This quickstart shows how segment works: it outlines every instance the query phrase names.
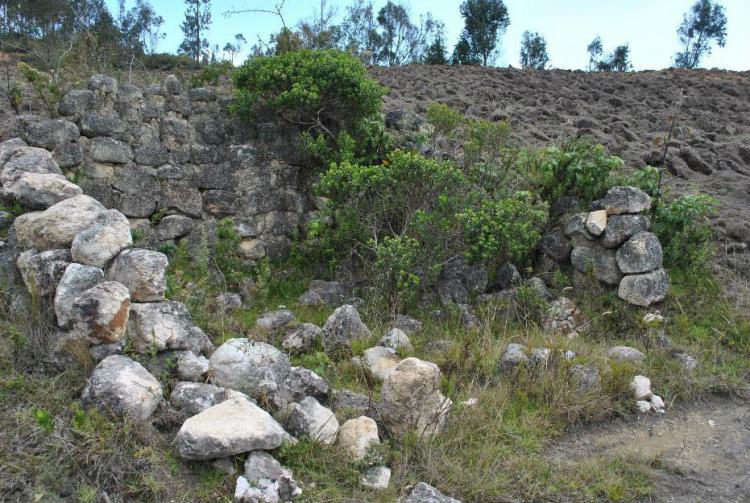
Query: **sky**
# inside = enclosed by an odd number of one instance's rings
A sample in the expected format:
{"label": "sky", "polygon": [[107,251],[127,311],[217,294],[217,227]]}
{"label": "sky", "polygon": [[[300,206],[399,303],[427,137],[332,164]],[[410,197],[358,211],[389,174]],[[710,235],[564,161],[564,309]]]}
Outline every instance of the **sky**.
{"label": "sky", "polygon": [[[695,0],[504,0],[510,15],[510,26],[501,39],[501,47],[495,66],[519,66],[520,41],[524,31],[538,32],[546,38],[550,67],[566,69],[585,69],[588,64],[587,46],[596,35],[602,36],[605,54],[621,44],[629,43],[634,70],[662,69],[672,65],[674,54],[680,49],[676,29]],[[222,47],[238,33],[242,33],[251,46],[259,37],[265,41],[282,26],[280,20],[274,15],[259,13],[225,15],[227,11],[252,8],[269,9],[280,0],[212,0],[212,22],[208,36],[211,43]],[[727,12],[727,41],[724,48],[714,47],[712,54],[702,60],[700,67],[750,71],[750,0],[719,0]],[[445,23],[447,39],[451,48],[464,26],[459,11],[460,0],[405,0],[413,20],[428,12]],[[184,2],[177,0],[150,0],[155,9],[165,20],[163,27],[166,37],[158,46],[161,52],[175,52],[183,38],[180,25],[184,17]],[[283,13],[288,26],[310,16],[319,5],[319,0],[286,0]],[[338,6],[339,18],[352,0],[329,0],[329,4]],[[106,0],[113,13],[117,12],[117,0]],[[385,4],[386,0],[374,1],[376,9]],[[135,0],[129,0],[125,5],[131,6]]]}

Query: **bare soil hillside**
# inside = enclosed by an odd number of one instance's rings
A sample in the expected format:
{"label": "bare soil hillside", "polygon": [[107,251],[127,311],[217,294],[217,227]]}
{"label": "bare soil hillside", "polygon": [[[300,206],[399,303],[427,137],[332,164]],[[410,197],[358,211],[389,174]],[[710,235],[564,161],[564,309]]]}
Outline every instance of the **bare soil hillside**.
{"label": "bare soil hillside", "polygon": [[625,160],[628,167],[656,165],[660,162],[672,114],[678,112],[667,159],[666,190],[672,196],[690,192],[702,192],[716,197],[721,204],[714,221],[731,266],[750,274],[747,251],[750,246],[750,72],[665,70],[630,73],[613,73],[554,70],[544,71],[474,67],[414,65],[399,68],[372,68],[371,72],[380,82],[390,88],[385,107],[387,111],[412,111],[422,115],[431,102],[445,103],[467,115],[490,120],[508,120],[521,140],[537,145],[544,145],[566,138],[588,135]]}

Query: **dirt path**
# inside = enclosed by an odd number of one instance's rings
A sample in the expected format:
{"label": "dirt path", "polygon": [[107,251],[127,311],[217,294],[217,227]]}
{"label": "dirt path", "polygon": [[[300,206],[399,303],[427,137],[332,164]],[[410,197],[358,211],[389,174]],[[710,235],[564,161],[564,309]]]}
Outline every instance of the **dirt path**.
{"label": "dirt path", "polygon": [[620,420],[583,431],[575,432],[554,448],[553,457],[590,456],[596,454],[635,454],[648,460],[660,460],[659,468],[655,469],[656,491],[650,501],[677,503],[719,502],[750,503],[750,400],[712,399],[704,402],[673,407],[663,416],[650,415],[636,419]]}

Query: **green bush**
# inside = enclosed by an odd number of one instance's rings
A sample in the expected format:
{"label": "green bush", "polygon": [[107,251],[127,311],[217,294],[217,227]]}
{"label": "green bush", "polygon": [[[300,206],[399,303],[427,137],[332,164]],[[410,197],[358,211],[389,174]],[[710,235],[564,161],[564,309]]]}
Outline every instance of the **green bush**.
{"label": "green bush", "polygon": [[713,213],[717,201],[708,195],[692,195],[684,195],[670,204],[657,207],[656,216],[653,226],[653,230],[659,237],[664,250],[664,260],[666,266],[688,271],[705,267],[711,255],[711,242],[714,234],[708,217]]}
{"label": "green bush", "polygon": [[214,86],[218,86],[222,77],[229,75],[233,67],[230,61],[222,61],[224,62],[213,63],[203,66],[199,72],[191,77],[191,84],[193,88],[209,85]]}
{"label": "green bush", "polygon": [[596,145],[584,140],[573,140],[564,142],[560,147],[552,147],[541,150],[537,155],[528,159],[533,167],[531,173],[545,200],[553,201],[562,196],[574,196],[580,199],[584,204],[604,196],[611,185],[610,175],[621,167],[623,162],[620,158],[608,155],[606,149],[601,145]]}
{"label": "green bush", "polygon": [[465,124],[467,120],[464,116],[447,105],[440,103],[432,103],[427,107],[426,118],[427,122],[432,126],[435,135],[442,135],[448,137],[452,137],[458,128]]}
{"label": "green bush", "polygon": [[376,115],[380,110],[385,89],[368,76],[366,68],[359,60],[347,53],[334,50],[313,51],[303,50],[272,56],[252,58],[234,72],[233,79],[236,90],[235,110],[243,117],[253,120],[262,117],[276,117],[297,125],[314,129],[318,132],[330,131],[332,136],[355,125],[361,120]]}

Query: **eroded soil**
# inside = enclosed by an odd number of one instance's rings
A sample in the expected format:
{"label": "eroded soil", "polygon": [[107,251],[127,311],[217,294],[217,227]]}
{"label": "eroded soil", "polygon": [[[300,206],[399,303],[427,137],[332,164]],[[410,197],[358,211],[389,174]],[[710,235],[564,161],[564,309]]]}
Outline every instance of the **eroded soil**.
{"label": "eroded soil", "polygon": [[712,502],[747,503],[750,499],[750,400],[714,398],[708,401],[670,407],[665,415],[648,415],[605,423],[574,432],[551,449],[550,456],[561,462],[599,455],[608,457],[620,454],[632,454],[654,465],[655,492],[647,501],[670,503],[704,503]]}

